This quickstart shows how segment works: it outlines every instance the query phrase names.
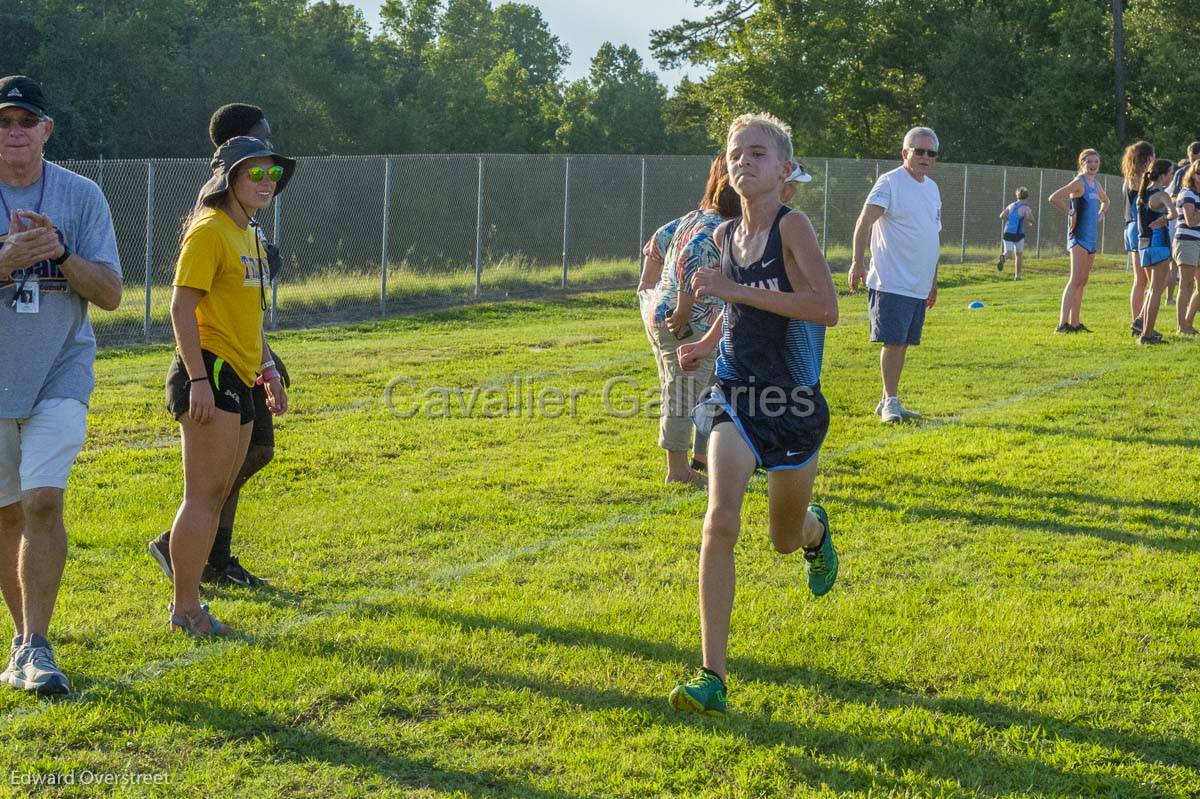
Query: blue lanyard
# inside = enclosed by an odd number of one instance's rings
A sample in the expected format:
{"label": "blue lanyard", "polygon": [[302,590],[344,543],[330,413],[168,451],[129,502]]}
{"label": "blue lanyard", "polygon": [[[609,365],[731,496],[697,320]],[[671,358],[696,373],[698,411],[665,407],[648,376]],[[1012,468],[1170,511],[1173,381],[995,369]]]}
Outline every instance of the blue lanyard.
{"label": "blue lanyard", "polygon": [[[43,173],[41,179],[41,186],[38,201],[34,211],[40,214],[44,198],[46,184],[48,181],[48,174],[43,163]],[[11,211],[4,196],[2,191],[0,191],[0,204],[4,209],[6,219],[11,219]]]}
{"label": "blue lanyard", "polygon": [[[31,268],[24,271],[21,282],[17,286],[12,299],[10,305],[15,308],[19,298],[24,289],[33,270]],[[43,203],[46,183],[48,182],[48,176],[43,163],[43,171],[39,196],[35,212],[40,214]],[[2,191],[0,191],[0,203],[3,207],[5,212],[5,219],[11,221],[11,212]],[[9,233],[14,232],[10,230]]]}

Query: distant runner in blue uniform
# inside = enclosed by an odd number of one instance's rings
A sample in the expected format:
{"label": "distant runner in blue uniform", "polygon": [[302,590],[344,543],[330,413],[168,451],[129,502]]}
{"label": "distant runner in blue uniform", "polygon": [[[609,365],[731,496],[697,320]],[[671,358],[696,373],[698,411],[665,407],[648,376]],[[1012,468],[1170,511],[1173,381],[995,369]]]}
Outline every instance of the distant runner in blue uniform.
{"label": "distant runner in blue uniform", "polygon": [[1070,257],[1070,277],[1062,297],[1059,324],[1055,332],[1064,333],[1092,332],[1079,321],[1083,290],[1088,280],[1097,247],[1099,225],[1109,204],[1109,198],[1097,179],[1101,158],[1095,149],[1084,149],[1077,160],[1079,172],[1073,180],[1050,195],[1049,202],[1068,216],[1068,249]]}
{"label": "distant runner in blue uniform", "polygon": [[1139,339],[1140,344],[1164,344],[1162,334],[1154,329],[1160,304],[1168,279],[1171,254],[1171,242],[1169,234],[1169,219],[1173,211],[1166,188],[1174,174],[1174,164],[1168,159],[1157,159],[1143,176],[1136,204],[1139,238],[1139,259],[1150,285],[1141,314],[1145,324]]}
{"label": "distant runner in blue uniform", "polygon": [[741,506],[751,477],[758,468],[767,470],[770,539],[777,553],[802,552],[809,590],[818,597],[832,589],[839,566],[824,508],[810,504],[819,451],[829,426],[829,411],[820,384],[825,328],[838,322],[838,303],[830,272],[808,218],[782,204],[781,195],[794,166],[790,128],[779,120],[763,113],[738,116],[730,127],[726,150],[731,183],[741,199],[741,215],[718,226],[714,236],[721,253],[721,270],[699,269],[691,280],[694,294],[725,301],[721,325],[714,325],[700,341],[679,347],[680,366],[688,370],[719,346],[716,385],[696,409],[697,424],[712,423],[708,444],[709,498],[699,559],[702,667],[695,677],[673,689],[668,700],[675,709],[717,717],[725,715],[727,646],[734,595],[734,548],[739,534]]}
{"label": "distant runner in blue uniform", "polygon": [[1008,253],[1014,254],[1015,269],[1014,280],[1022,280],[1024,241],[1026,237],[1025,224],[1034,225],[1035,221],[1032,211],[1027,202],[1029,190],[1023,186],[1016,189],[1015,194],[1016,200],[1005,208],[1000,215],[1000,219],[1004,221],[1005,226],[1002,238],[1002,251],[996,267],[1002,271]]}

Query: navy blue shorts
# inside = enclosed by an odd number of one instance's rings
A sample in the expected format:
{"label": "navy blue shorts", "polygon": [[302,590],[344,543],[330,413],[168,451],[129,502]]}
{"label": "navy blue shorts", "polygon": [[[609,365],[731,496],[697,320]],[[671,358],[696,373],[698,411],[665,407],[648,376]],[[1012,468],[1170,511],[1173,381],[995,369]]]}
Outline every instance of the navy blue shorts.
{"label": "navy blue shorts", "polygon": [[868,312],[870,324],[870,341],[890,345],[919,345],[926,312],[926,299],[920,299],[868,288]]}
{"label": "navy blue shorts", "polygon": [[787,388],[721,380],[702,397],[693,417],[697,424],[708,423],[713,427],[724,422],[732,423],[755,456],[757,467],[768,471],[801,469],[807,466],[818,453],[828,431],[830,419],[828,405],[818,385],[813,387],[799,386]]}

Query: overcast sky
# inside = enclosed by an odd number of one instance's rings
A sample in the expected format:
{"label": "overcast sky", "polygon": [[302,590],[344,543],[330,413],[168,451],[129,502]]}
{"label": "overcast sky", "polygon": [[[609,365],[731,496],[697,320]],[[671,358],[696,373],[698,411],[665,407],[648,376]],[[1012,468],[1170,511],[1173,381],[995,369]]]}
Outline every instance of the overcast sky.
{"label": "overcast sky", "polygon": [[[673,88],[684,75],[698,80],[702,75],[695,66],[669,71],[662,71],[652,57],[649,48],[650,31],[669,26],[684,18],[703,18],[703,10],[697,10],[690,0],[604,0],[594,3],[577,0],[519,0],[539,8],[550,29],[571,51],[571,60],[565,71],[565,78],[572,80],[585,76],[592,56],[604,41],[635,46],[649,69],[658,73],[664,84]],[[382,4],[381,0],[362,0],[353,4],[360,8],[374,31],[379,29],[378,9]]]}

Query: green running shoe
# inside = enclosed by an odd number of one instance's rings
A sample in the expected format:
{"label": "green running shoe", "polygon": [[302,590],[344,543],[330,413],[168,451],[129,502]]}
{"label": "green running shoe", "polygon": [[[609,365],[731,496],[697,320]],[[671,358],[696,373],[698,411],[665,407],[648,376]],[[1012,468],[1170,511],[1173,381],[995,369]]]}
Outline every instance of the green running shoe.
{"label": "green running shoe", "polygon": [[675,687],[669,695],[669,703],[676,711],[689,712],[724,719],[727,706],[725,685],[716,673],[703,668],[691,679]]}
{"label": "green running shoe", "polygon": [[827,514],[822,506],[814,504],[809,506],[809,510],[817,516],[825,529],[820,545],[814,550],[804,549],[805,566],[809,588],[815,596],[822,596],[830,591],[837,579],[839,559],[833,544]]}

